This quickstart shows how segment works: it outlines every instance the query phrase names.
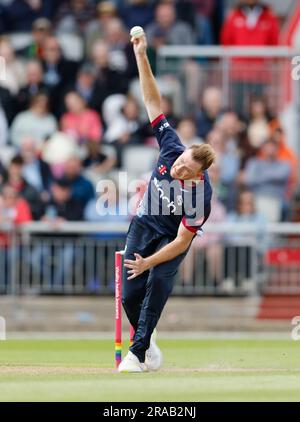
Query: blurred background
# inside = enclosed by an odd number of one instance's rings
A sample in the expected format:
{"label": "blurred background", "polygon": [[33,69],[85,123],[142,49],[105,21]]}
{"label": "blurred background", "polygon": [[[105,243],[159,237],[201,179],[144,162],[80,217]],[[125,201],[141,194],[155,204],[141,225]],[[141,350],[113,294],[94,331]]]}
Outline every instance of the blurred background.
{"label": "blurred background", "polygon": [[[173,294],[160,325],[164,331],[228,330],[239,331],[290,331],[291,318],[300,314],[300,210],[299,169],[300,90],[292,60],[300,49],[300,6],[298,1],[222,0],[165,0],[161,1],[133,0],[98,1],[94,0],[0,0],[0,57],[4,57],[6,70],[0,79],[0,312],[6,319],[8,332],[33,331],[71,331],[94,332],[113,331],[114,251],[123,248],[128,225],[133,215],[118,212],[129,202],[141,198],[158,154],[158,149],[142,103],[136,65],[129,36],[130,27],[141,25],[148,35],[148,54],[163,97],[163,111],[186,146],[196,143],[210,143],[217,153],[217,160],[209,172],[214,191],[212,213],[203,237],[197,237],[178,274]],[[107,203],[102,206],[116,212],[103,216],[99,215],[97,182],[108,179],[116,183],[118,189],[107,192]],[[123,179],[119,178],[119,171],[127,172],[128,182],[137,180],[130,197]]]}

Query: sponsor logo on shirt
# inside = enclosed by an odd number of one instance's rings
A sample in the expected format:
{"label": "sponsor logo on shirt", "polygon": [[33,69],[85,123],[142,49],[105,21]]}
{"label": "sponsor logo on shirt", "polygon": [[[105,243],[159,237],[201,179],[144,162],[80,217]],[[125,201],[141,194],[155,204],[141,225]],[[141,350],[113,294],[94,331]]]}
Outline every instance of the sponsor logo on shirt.
{"label": "sponsor logo on shirt", "polygon": [[167,167],[164,165],[160,165],[158,168],[159,173],[162,175],[166,175],[167,173]]}
{"label": "sponsor logo on shirt", "polygon": [[170,125],[168,122],[164,122],[166,123],[161,124],[158,129],[160,133],[164,131],[163,130],[171,126]]}

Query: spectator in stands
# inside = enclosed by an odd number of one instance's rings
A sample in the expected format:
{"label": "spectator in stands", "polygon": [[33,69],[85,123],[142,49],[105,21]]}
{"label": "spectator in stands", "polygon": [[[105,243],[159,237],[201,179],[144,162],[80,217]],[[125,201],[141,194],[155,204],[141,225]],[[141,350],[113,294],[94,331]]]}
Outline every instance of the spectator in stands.
{"label": "spectator in stands", "polygon": [[17,191],[19,195],[27,201],[30,207],[31,213],[34,220],[39,220],[43,214],[44,210],[44,205],[40,196],[39,192],[30,184],[24,179],[23,174],[24,159],[20,155],[16,155],[11,161],[8,167],[6,176],[3,183],[8,185]]}
{"label": "spectator in stands", "polygon": [[57,123],[55,117],[49,113],[49,99],[46,93],[41,92],[31,98],[29,109],[18,114],[13,121],[11,128],[11,141],[16,147],[20,146],[21,142],[24,137],[31,136],[35,138],[41,147],[45,140],[57,130]]}
{"label": "spectator in stands", "polygon": [[297,155],[292,149],[288,147],[285,134],[281,127],[280,123],[277,119],[273,119],[270,123],[270,127],[272,139],[276,142],[278,146],[278,150],[277,159],[283,161],[289,162],[291,168],[291,172],[288,184],[287,195],[287,201],[290,201],[297,190],[299,178],[298,171],[299,160]]}
{"label": "spectator in stands", "polygon": [[17,97],[18,107],[19,111],[22,111],[28,108],[32,98],[40,92],[42,91],[46,91],[46,86],[43,81],[43,69],[40,62],[36,60],[30,60],[26,65],[26,84],[19,92]]}
{"label": "spectator in stands", "polygon": [[104,33],[104,40],[109,46],[109,60],[112,67],[120,72],[123,72],[127,73],[129,80],[137,76],[137,68],[131,43],[129,41],[129,35],[120,19],[115,18],[107,22]]}
{"label": "spectator in stands", "polygon": [[239,193],[236,210],[228,215],[227,222],[236,225],[244,225],[253,227],[253,233],[243,233],[242,229],[238,231],[232,231],[226,234],[225,265],[225,279],[223,283],[223,290],[229,293],[236,287],[241,288],[243,292],[252,292],[255,287],[252,277],[252,267],[253,260],[261,259],[266,246],[265,237],[265,230],[267,221],[264,215],[257,210],[255,202],[255,197],[251,191],[247,190],[243,190]]}
{"label": "spectator in stands", "polygon": [[42,58],[42,63],[44,71],[44,82],[50,93],[52,109],[56,116],[60,116],[62,112],[63,106],[62,94],[63,94],[67,86],[74,83],[77,72],[78,64],[70,61],[63,58],[60,46],[58,41],[54,36],[50,36],[45,40]]}
{"label": "spectator in stands", "polygon": [[85,30],[90,22],[94,18],[95,12],[95,8],[93,2],[89,0],[70,0],[66,2],[62,2],[57,12],[55,20],[56,20],[56,29],[57,33],[63,33],[76,34],[80,36],[84,34]]}
{"label": "spectator in stands", "polygon": [[51,197],[46,207],[45,213],[42,220],[56,225],[65,221],[81,221],[83,218],[83,209],[84,209],[82,201],[75,199],[72,195],[72,187],[69,179],[63,178],[58,178],[60,179],[55,179],[51,187]]}
{"label": "spectator in stands", "polygon": [[190,45],[195,43],[195,35],[191,27],[186,23],[177,20],[175,5],[170,2],[162,1],[157,6],[155,12],[155,21],[146,28],[147,38],[149,45],[153,47],[156,51],[161,46],[166,44],[169,45]]}
{"label": "spectator in stands", "polygon": [[0,37],[0,57],[5,61],[6,73],[6,78],[0,78],[0,85],[3,87],[8,89],[13,96],[17,94],[19,90],[25,83],[25,76],[24,65],[20,60],[16,58],[13,48],[10,41],[8,37],[2,36],[4,37]]}
{"label": "spectator in stands", "polygon": [[211,23],[209,19],[206,15],[202,14],[200,9],[197,5],[198,1],[186,0],[168,0],[172,3],[175,3],[176,7],[177,15],[178,19],[188,24],[194,30],[196,38],[196,44],[201,45],[209,45],[214,44]]}
{"label": "spectator in stands", "polygon": [[30,32],[34,21],[39,18],[44,17],[51,19],[53,15],[56,5],[56,1],[50,0],[14,0],[5,7],[5,18],[7,21],[7,27],[10,32]]}
{"label": "spectator in stands", "polygon": [[[14,225],[19,225],[28,222],[32,221],[32,217],[29,205],[26,200],[19,195],[18,191],[11,186],[7,184],[2,187],[1,191],[0,200],[0,224],[6,223]],[[1,244],[3,239],[2,234],[1,239]]]}
{"label": "spectator in stands", "polygon": [[[185,282],[190,285],[193,277],[192,270],[195,266],[195,262],[199,256],[199,250],[202,250],[204,254],[204,264],[205,268],[202,273],[202,277],[206,278],[205,282],[212,287],[221,285],[222,280],[223,244],[222,246],[223,235],[220,233],[207,232],[204,236],[197,236],[193,243],[190,251],[184,261],[184,267],[183,274]],[[210,224],[219,224],[224,222],[226,218],[226,209],[218,197],[218,187],[220,183],[220,165],[215,163],[209,168],[209,176],[213,188],[212,205],[210,219]],[[201,275],[197,273],[197,278]]]}
{"label": "spectator in stands", "polygon": [[241,175],[241,179],[246,187],[250,189],[254,193],[257,203],[258,209],[266,215],[272,221],[279,221],[281,218],[287,195],[287,188],[289,179],[291,172],[291,167],[287,161],[282,161],[278,159],[278,144],[274,139],[270,139],[265,142],[261,148],[261,155],[265,158],[252,158],[247,164],[245,170]]}
{"label": "spectator in stands", "polygon": [[101,1],[97,6],[97,19],[91,21],[87,26],[85,32],[85,40],[86,48],[88,55],[90,55],[94,44],[98,40],[103,40],[108,22],[109,22],[113,19],[118,17],[118,12],[116,6],[113,2],[109,1]]}
{"label": "spectator in stands", "polygon": [[[64,178],[54,179],[51,190],[51,198],[46,208],[42,221],[49,223],[53,230],[56,230],[67,221],[83,221],[84,203],[79,199],[74,198],[72,194],[72,186],[69,180]],[[75,236],[71,239],[65,240],[65,234],[54,233],[56,242],[54,252],[48,246],[42,248],[39,244],[32,255],[35,262],[43,262],[42,273],[46,271],[47,260],[55,253],[55,264],[52,275],[51,281],[55,288],[59,288],[64,284],[72,282],[72,270],[76,256],[76,251]],[[59,237],[63,239],[59,243]],[[40,265],[37,267],[40,272]]]}
{"label": "spectator in stands", "polygon": [[[6,230],[11,230],[23,224],[30,222],[32,219],[30,208],[28,204],[24,198],[21,198],[17,191],[10,186],[4,185],[2,188],[0,195],[0,256],[1,263],[0,282],[0,292],[4,289],[11,280],[12,258],[11,244],[12,240],[11,233]],[[4,226],[5,231],[1,231]]]}
{"label": "spectator in stands", "polygon": [[84,99],[88,107],[98,112],[98,114],[101,114],[102,108],[102,99],[103,97],[102,88],[97,80],[97,67],[89,63],[84,63],[80,68],[77,74],[75,83],[70,90],[75,91]]}
{"label": "spectator in stands", "polygon": [[105,135],[105,139],[109,142],[113,144],[116,150],[117,156],[117,167],[122,167],[122,154],[125,147],[130,144],[138,144],[142,143],[141,130],[141,124],[139,120],[139,108],[137,103],[134,98],[129,96],[126,101],[118,117],[113,121],[111,126],[108,127]]}
{"label": "spectator in stands", "polygon": [[[279,34],[279,25],[277,17],[273,13],[271,7],[263,4],[260,0],[242,0],[230,13],[224,23],[222,30],[221,41],[223,46],[274,46],[278,44]],[[232,62],[232,71],[231,76],[234,82],[234,90],[235,110],[246,114],[249,102],[249,96],[254,94],[259,95],[264,94],[264,89],[271,77],[270,62],[264,59],[235,58]]]}
{"label": "spectator in stands", "polygon": [[22,174],[25,180],[39,192],[42,200],[46,202],[49,198],[50,187],[53,179],[52,173],[50,167],[39,155],[39,151],[37,147],[38,144],[34,138],[27,137],[23,139],[20,146],[20,154],[24,161],[23,169]]}
{"label": "spectator in stands", "polygon": [[121,15],[124,22],[127,28],[129,29],[135,26],[140,26],[146,28],[154,19],[154,6],[153,2],[150,2],[146,0],[131,0],[124,4],[121,10]]}
{"label": "spectator in stands", "polygon": [[[225,189],[227,192],[226,198],[224,203],[228,211],[234,210],[237,197],[237,191],[238,187],[237,182],[239,171],[242,165],[243,152],[240,147],[242,130],[243,126],[237,115],[232,112],[226,112],[217,120],[216,127],[218,130],[218,136],[221,136],[222,140],[221,161],[221,180]],[[208,140],[211,144],[210,138],[208,134]]]}
{"label": "spectator in stands", "polygon": [[65,164],[64,169],[64,177],[69,181],[71,189],[71,198],[78,201],[82,203],[83,209],[89,201],[95,197],[95,191],[93,186],[91,182],[85,178],[82,174],[82,162],[78,156],[74,155],[73,157],[68,160]]}
{"label": "spectator in stands", "polygon": [[224,0],[191,0],[191,2],[194,6],[195,10],[196,19],[200,18],[200,24],[204,25],[202,20],[204,16],[208,22],[212,32],[212,40],[211,44],[219,44],[219,38],[221,27],[223,23],[224,7]]}
{"label": "spectator in stands", "polygon": [[45,41],[51,34],[52,30],[52,25],[50,20],[45,18],[38,18],[33,22],[32,29],[32,41],[29,45],[22,49],[17,51],[18,55],[22,55],[25,59],[41,59],[43,55],[43,52]]}
{"label": "spectator in stands", "polygon": [[207,135],[212,129],[216,121],[221,114],[222,110],[222,94],[220,89],[215,87],[209,87],[204,90],[202,101],[201,108],[196,116],[197,132],[199,137],[205,139]]}
{"label": "spectator in stands", "polygon": [[106,178],[108,174],[115,166],[117,161],[116,156],[111,150],[109,153],[103,151],[103,145],[94,142],[90,142],[87,147],[88,154],[83,163],[84,171],[84,176],[89,180],[96,186],[99,180],[104,177]]}
{"label": "spectator in stands", "polygon": [[67,112],[61,117],[61,127],[62,131],[72,136],[80,146],[89,142],[100,142],[102,137],[102,123],[98,113],[94,110],[88,108],[85,100],[78,92],[72,91],[65,96],[65,101]]}
{"label": "spectator in stands", "polygon": [[110,58],[109,45],[102,41],[97,41],[93,46],[91,56],[91,60],[93,64],[96,68],[98,75],[97,80],[97,84],[99,88],[99,96],[98,100],[102,107],[102,105],[104,100],[109,96],[113,94],[124,94],[128,91],[129,80],[128,76],[127,71],[115,69],[111,63]]}
{"label": "spectator in stands", "polygon": [[237,178],[239,174],[240,166],[240,156],[238,150],[234,148],[228,143],[223,133],[220,129],[216,128],[208,134],[207,139],[208,143],[213,147],[216,152],[217,161],[220,170],[219,183],[214,188],[218,190],[217,195],[228,211],[235,209],[237,194]]}
{"label": "spectator in stands", "polygon": [[271,116],[269,112],[267,107],[266,100],[262,97],[253,97],[250,103],[249,116],[249,120],[247,132],[248,137],[250,145],[255,149],[259,149],[262,145],[270,136],[270,128],[269,124],[271,120]]}
{"label": "spectator in stands", "polygon": [[184,118],[183,118],[179,121],[176,129],[181,140],[184,145],[188,148],[192,145],[195,144],[203,143],[203,139],[197,136],[197,128],[194,119],[190,117],[186,117]]}

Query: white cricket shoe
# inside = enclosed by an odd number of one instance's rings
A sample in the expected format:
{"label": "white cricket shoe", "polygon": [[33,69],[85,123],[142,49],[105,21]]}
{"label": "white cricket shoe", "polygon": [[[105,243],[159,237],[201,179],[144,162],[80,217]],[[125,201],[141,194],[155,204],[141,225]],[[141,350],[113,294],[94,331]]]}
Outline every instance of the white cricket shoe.
{"label": "white cricket shoe", "polygon": [[161,351],[157,345],[156,342],[157,334],[156,330],[154,330],[151,336],[150,342],[150,346],[148,350],[146,352],[145,360],[145,364],[148,370],[151,371],[155,371],[159,369],[162,365],[163,360],[163,356]]}
{"label": "white cricket shoe", "polygon": [[128,353],[122,361],[119,366],[118,369],[119,372],[131,373],[135,373],[146,372],[147,368],[145,364],[140,362],[137,356],[135,356],[130,350]]}

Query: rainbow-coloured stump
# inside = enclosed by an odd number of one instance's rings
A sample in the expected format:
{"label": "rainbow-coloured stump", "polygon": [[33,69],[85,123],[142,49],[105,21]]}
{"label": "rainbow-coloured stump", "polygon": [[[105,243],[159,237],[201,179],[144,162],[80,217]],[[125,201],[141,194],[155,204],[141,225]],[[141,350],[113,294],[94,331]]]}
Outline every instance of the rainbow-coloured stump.
{"label": "rainbow-coloured stump", "polygon": [[[115,365],[117,369],[122,359],[122,285],[123,263],[123,259],[124,251],[116,251],[115,254]],[[134,333],[135,333],[134,329],[130,324],[130,345],[134,344],[133,343]]]}

